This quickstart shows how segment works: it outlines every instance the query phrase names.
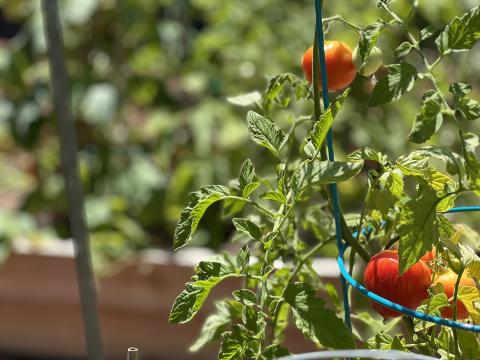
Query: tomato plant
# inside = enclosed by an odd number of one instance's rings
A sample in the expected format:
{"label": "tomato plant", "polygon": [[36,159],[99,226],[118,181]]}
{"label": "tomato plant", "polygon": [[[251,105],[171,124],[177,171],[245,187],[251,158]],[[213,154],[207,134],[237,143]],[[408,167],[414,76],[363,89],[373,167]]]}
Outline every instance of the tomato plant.
{"label": "tomato plant", "polygon": [[[412,146],[411,151],[393,156],[369,147],[350,149],[342,160],[329,161],[325,142],[328,133],[345,104],[349,101],[350,89],[332,95],[332,104],[321,112],[318,70],[312,64],[318,64],[318,52],[315,45],[304,54],[302,66],[307,82],[290,72],[270,77],[263,94],[252,93],[231,99],[233,103],[251,107],[246,116],[246,124],[251,140],[271,155],[271,171],[258,171],[250,159],[245,160],[236,179],[226,185],[207,185],[192,194],[176,226],[174,248],[181,248],[191,241],[207,207],[222,201],[224,217],[231,218],[237,232],[232,239],[240,248],[236,254],[225,254],[199,263],[191,280],[174,302],[170,315],[171,323],[187,323],[198,313],[213,287],[228,278],[241,278],[242,286],[229,297],[216,303],[216,312],[207,319],[198,340],[192,346],[193,351],[212,341],[221,340],[219,359],[274,359],[289,352],[284,343],[285,331],[290,321],[308,339],[323,348],[368,348],[405,350],[450,359],[480,359],[480,343],[475,334],[404,317],[405,329],[397,328],[398,318],[385,321],[374,313],[354,308],[351,328],[338,316],[343,311],[336,288],[322,282],[313,267],[313,258],[335,240],[332,212],[335,204],[331,184],[352,181],[354,186],[365,187],[365,199],[357,215],[338,213],[334,223],[341,228],[343,240],[348,244],[349,270],[354,277],[360,266],[366,264],[365,285],[370,289],[407,307],[437,316],[446,315],[450,305],[457,308],[457,318],[480,324],[479,290],[471,282],[465,286],[456,281],[452,294],[448,286],[431,285],[433,279],[440,280],[442,268],[450,268],[472,280],[480,277],[480,258],[476,255],[480,241],[468,239],[470,233],[446,214],[460,196],[478,199],[480,192],[480,162],[476,153],[480,141],[477,135],[469,131],[469,125],[480,117],[480,105],[470,84],[438,76],[438,68],[462,52],[470,51],[480,38],[480,7],[476,7],[453,19],[441,29],[411,29],[410,19],[416,8],[405,19],[395,12],[388,1],[379,1],[379,19],[371,24],[359,26],[338,15],[324,19],[324,26],[339,22],[358,35],[357,66],[368,74],[378,65],[375,48],[381,46],[380,39],[392,35],[398,42],[393,57],[385,67],[384,76],[376,75],[371,93],[363,92],[366,107],[379,107],[405,100],[415,86],[425,93],[418,102],[408,139]],[[329,91],[340,90],[350,85],[356,73],[350,49],[339,40],[325,45]],[[453,128],[461,146],[452,149],[438,143],[444,123]],[[282,127],[277,117],[286,112],[291,123],[289,127]],[[399,315],[374,304],[377,310],[387,318]],[[428,39],[435,44],[435,53],[423,48]],[[437,258],[427,266],[422,259]],[[398,250],[385,250],[398,245]],[[324,290],[325,296],[319,295],[318,290]],[[323,297],[330,297],[330,306]]]}
{"label": "tomato plant", "polygon": [[[431,284],[431,272],[427,266],[422,260],[412,266],[403,274],[399,274],[399,267],[398,254],[397,250],[386,250],[377,254],[371,258],[366,268],[364,275],[364,282],[367,289],[389,300],[411,309],[415,309],[420,305],[422,301],[428,298],[428,289]],[[399,313],[373,302],[373,306],[383,317],[397,317],[403,315]]]}
{"label": "tomato plant", "polygon": [[[344,42],[338,41],[327,41],[324,47],[327,73],[328,83],[328,89],[331,91],[341,90],[350,85],[355,78],[357,71],[352,60],[352,50]],[[313,78],[312,74],[313,66],[313,46],[310,46],[302,56],[302,68],[307,80],[311,83]],[[319,75],[320,83],[321,81],[321,76]]]}

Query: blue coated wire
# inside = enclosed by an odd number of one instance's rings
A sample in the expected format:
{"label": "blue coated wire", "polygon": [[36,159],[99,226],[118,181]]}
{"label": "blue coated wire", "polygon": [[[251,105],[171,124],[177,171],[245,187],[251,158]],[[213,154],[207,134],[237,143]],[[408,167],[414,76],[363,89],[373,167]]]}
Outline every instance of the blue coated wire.
{"label": "blue coated wire", "polygon": [[[412,317],[442,325],[464,330],[480,333],[480,325],[474,325],[446,319],[416,311],[402,306],[386,299],[368,290],[349,275],[348,271],[346,270],[343,257],[348,244],[344,244],[340,250],[337,261],[343,278],[353,287],[372,300],[388,308]],[[480,211],[480,206],[467,206],[463,207],[458,207],[447,210],[445,213],[450,213],[467,212]]]}
{"label": "blue coated wire", "polygon": [[480,206],[465,206],[461,207],[458,207],[452,208],[444,212],[447,213],[452,213],[465,212],[469,212],[480,211]]}
{"label": "blue coated wire", "polygon": [[[322,8],[323,0],[315,0],[316,27],[317,33],[317,40],[318,44],[320,65],[323,102],[324,109],[328,108],[329,104],[328,87],[328,83],[326,65],[324,46],[324,40],[323,23]],[[340,251],[343,245],[342,234],[341,230],[340,207],[337,186],[335,182],[329,185],[332,198],[332,202],[334,213],[337,246]],[[347,326],[351,329],[350,308],[348,296],[348,286],[346,280],[341,277],[341,282],[343,295],[344,311],[344,320]],[[335,158],[334,153],[332,129],[328,131],[327,137],[328,159],[333,162]]]}

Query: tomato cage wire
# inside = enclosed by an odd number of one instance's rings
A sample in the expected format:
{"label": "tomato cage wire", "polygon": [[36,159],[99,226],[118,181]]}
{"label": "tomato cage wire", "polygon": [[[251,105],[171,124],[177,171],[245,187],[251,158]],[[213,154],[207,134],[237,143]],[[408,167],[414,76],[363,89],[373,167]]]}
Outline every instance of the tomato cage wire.
{"label": "tomato cage wire", "polygon": [[[351,286],[367,297],[383,306],[401,313],[405,315],[448,327],[480,333],[480,325],[469,324],[451,320],[431,315],[408,308],[388,300],[368,290],[354,279],[350,275],[346,269],[343,257],[348,244],[342,239],[341,214],[337,184],[333,183],[329,185],[330,190],[335,223],[336,235],[336,242],[339,253],[337,261],[341,275],[341,283],[343,295],[344,313],[345,315],[344,320],[347,326],[351,329],[350,310],[350,306],[348,296],[348,286]],[[325,110],[329,106],[328,85],[324,46],[324,38],[322,8],[323,0],[315,0],[315,4],[316,26],[321,78],[323,105]],[[327,135],[328,160],[333,162],[334,158],[333,139],[332,130],[330,129]],[[450,209],[444,213],[452,213],[480,211],[480,206],[464,206]],[[358,235],[354,233],[354,238]]]}

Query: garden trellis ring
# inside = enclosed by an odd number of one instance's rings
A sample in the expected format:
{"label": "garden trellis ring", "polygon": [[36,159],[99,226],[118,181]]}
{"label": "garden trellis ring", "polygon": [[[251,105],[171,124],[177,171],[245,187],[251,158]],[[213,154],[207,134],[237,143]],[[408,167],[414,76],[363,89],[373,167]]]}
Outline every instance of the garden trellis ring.
{"label": "garden trellis ring", "polygon": [[[342,283],[345,314],[345,323],[350,327],[350,308],[347,288],[348,284],[369,298],[383,306],[401,313],[405,315],[441,325],[464,330],[480,333],[480,325],[474,325],[446,319],[410,309],[386,299],[368,290],[354,279],[350,275],[345,267],[343,256],[348,244],[342,240],[342,228],[340,222],[341,212],[339,204],[338,186],[334,183],[329,186],[331,191],[335,223],[337,246],[339,251],[338,262],[339,267],[342,277],[341,283]],[[322,11],[322,0],[315,0],[316,20],[316,28],[319,53],[320,69],[322,81],[322,89],[324,108],[326,109],[329,105],[328,84],[324,46],[324,39]],[[450,209],[444,213],[455,213],[480,211],[480,206],[468,206],[466,207],[456,207]],[[334,160],[333,138],[331,128],[327,137],[328,157],[330,161]]]}

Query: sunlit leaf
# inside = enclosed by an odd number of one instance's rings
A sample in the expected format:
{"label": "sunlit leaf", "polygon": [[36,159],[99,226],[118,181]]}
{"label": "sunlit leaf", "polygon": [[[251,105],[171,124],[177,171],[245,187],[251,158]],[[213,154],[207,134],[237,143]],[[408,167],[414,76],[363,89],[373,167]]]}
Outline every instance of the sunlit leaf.
{"label": "sunlit leaf", "polygon": [[270,150],[274,155],[278,156],[283,145],[284,144],[285,136],[281,129],[280,129],[272,122],[268,119],[253,111],[249,111],[247,115],[247,127],[250,134],[251,139],[260,145]]}
{"label": "sunlit leaf", "polygon": [[232,97],[227,97],[227,101],[235,105],[242,106],[250,106],[261,102],[261,95],[257,90],[253,92],[236,96]]}
{"label": "sunlit leaf", "polygon": [[242,191],[245,187],[245,186],[253,182],[255,175],[255,170],[252,163],[250,159],[247,159],[243,164],[240,171],[239,180],[240,188]]}
{"label": "sunlit leaf", "polygon": [[322,299],[315,297],[315,292],[307,283],[298,283],[289,285],[285,290],[284,295],[285,300],[292,308],[296,325],[302,332],[304,336],[318,344],[328,347],[338,349],[352,349],[356,347],[351,333],[345,324],[333,311],[329,310],[324,307],[325,303]]}
{"label": "sunlit leaf", "polygon": [[431,250],[433,243],[437,241],[439,237],[438,223],[436,211],[438,200],[434,191],[430,190],[424,190],[421,196],[416,199],[408,201],[401,209],[398,228],[397,230],[400,237],[399,246],[399,255],[400,271],[402,274],[418,261],[426,252]]}
{"label": "sunlit leaf", "polygon": [[189,203],[182,213],[176,227],[174,237],[174,249],[178,249],[186,245],[191,239],[197,228],[198,224],[209,206],[216,202],[226,198],[230,194],[228,188],[218,185],[210,185],[204,187],[199,191],[190,194]]}
{"label": "sunlit leaf", "polygon": [[262,236],[262,232],[260,228],[254,223],[251,220],[239,218],[234,218],[232,221],[237,230],[246,234],[253,239],[258,241],[260,240]]}
{"label": "sunlit leaf", "polygon": [[193,352],[197,351],[207,344],[215,340],[219,339],[221,334],[230,323],[241,316],[242,305],[232,300],[225,300],[216,302],[215,306],[217,311],[208,317],[203,325],[198,339],[190,346],[189,350]]}
{"label": "sunlit leaf", "polygon": [[436,42],[438,48],[441,54],[445,55],[451,52],[458,51],[470,50],[480,38],[480,7],[475,7],[460,17],[455,17],[440,35],[437,37]]}
{"label": "sunlit leaf", "polygon": [[413,88],[417,74],[416,68],[412,65],[406,62],[403,62],[399,64],[388,65],[386,68],[389,74],[379,80],[374,89],[370,98],[369,103],[370,106],[376,106],[388,103],[397,100],[403,96],[403,94],[409,91]]}
{"label": "sunlit leaf", "polygon": [[442,108],[441,101],[439,94],[435,92],[428,92],[424,95],[422,107],[417,114],[413,126],[409,135],[409,140],[415,143],[422,143],[430,139],[431,136],[438,131],[443,122],[443,117],[441,112]]}
{"label": "sunlit leaf", "polygon": [[334,161],[316,161],[305,162],[300,168],[293,179],[294,188],[299,192],[306,186],[315,186],[346,181],[356,176],[361,170],[363,166],[363,161],[344,162]]}
{"label": "sunlit leaf", "polygon": [[327,135],[327,134],[333,123],[334,119],[342,107],[344,102],[350,91],[349,87],[348,89],[344,91],[342,95],[337,98],[335,102],[328,107],[320,116],[320,118],[315,124],[313,129],[310,134],[311,140],[313,144],[317,149],[321,147]]}

